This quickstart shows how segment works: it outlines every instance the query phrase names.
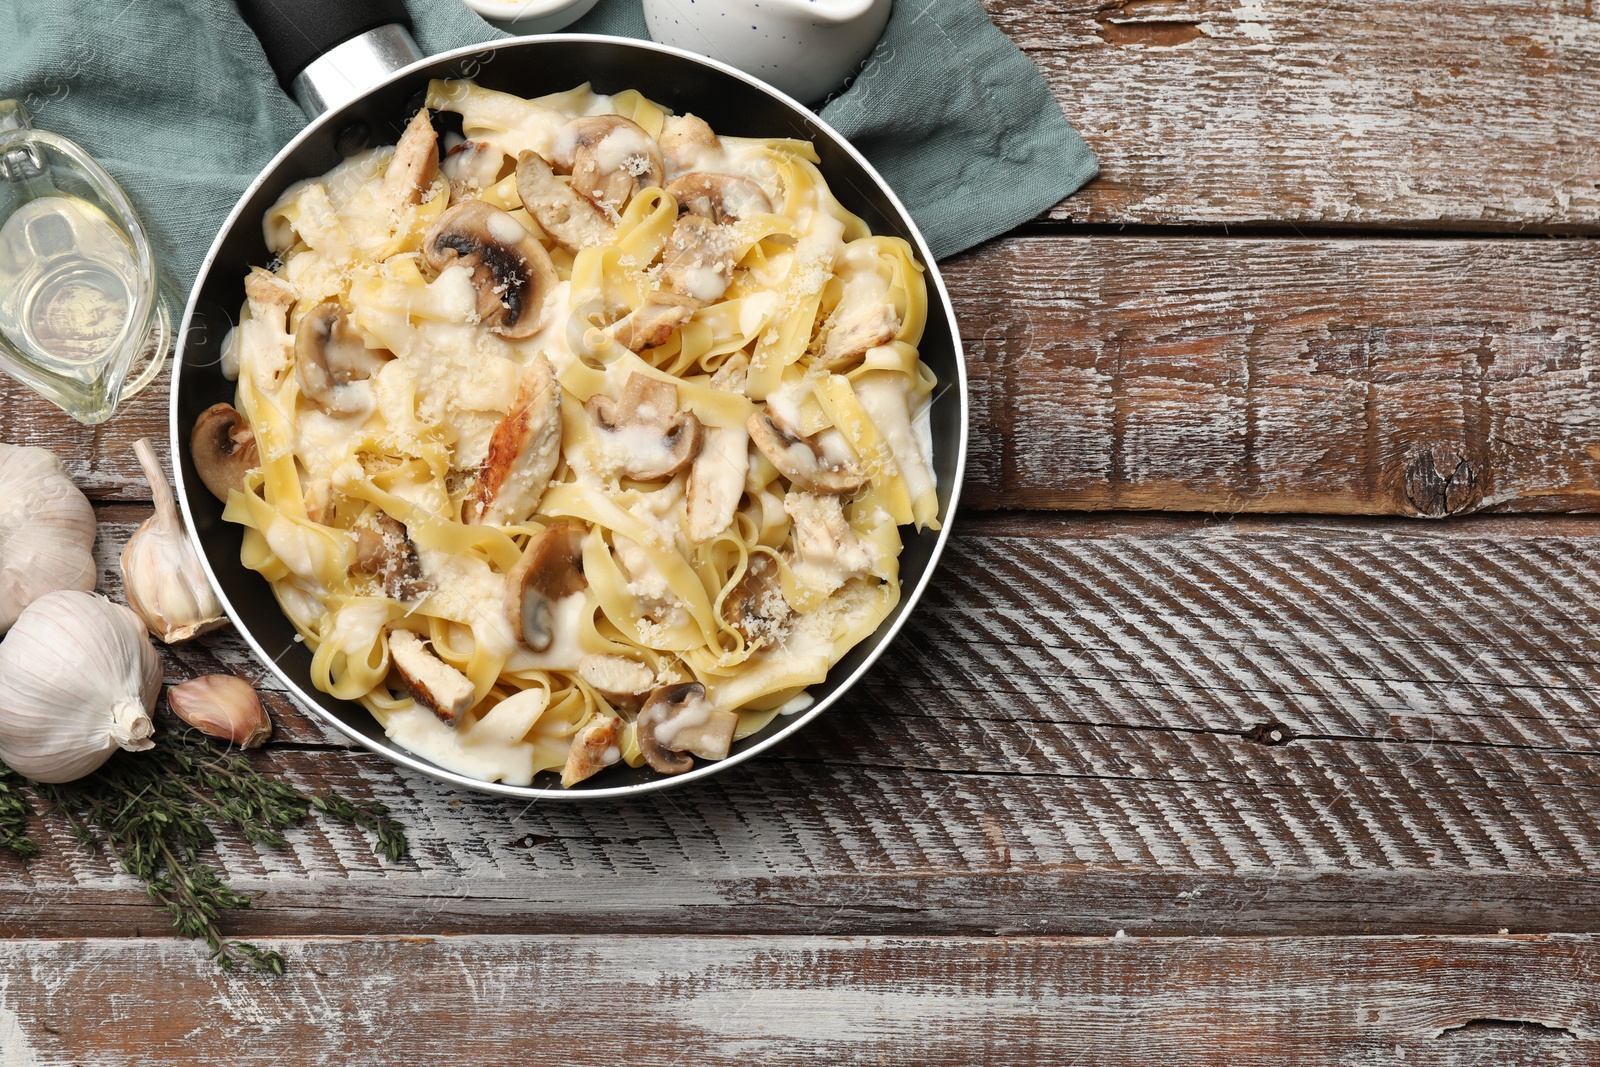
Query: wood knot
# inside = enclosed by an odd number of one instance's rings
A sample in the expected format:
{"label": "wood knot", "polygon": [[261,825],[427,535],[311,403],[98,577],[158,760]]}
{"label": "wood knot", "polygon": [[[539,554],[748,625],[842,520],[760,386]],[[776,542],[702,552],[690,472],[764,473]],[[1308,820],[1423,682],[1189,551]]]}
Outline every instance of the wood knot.
{"label": "wood knot", "polygon": [[1242,736],[1247,740],[1270,746],[1274,746],[1286,744],[1293,740],[1294,736],[1287,726],[1281,722],[1275,720],[1255,725],[1242,732]]}
{"label": "wood knot", "polygon": [[1441,518],[1461,513],[1476,504],[1480,496],[1477,472],[1465,458],[1459,459],[1452,465],[1448,455],[1441,457],[1443,469],[1432,450],[1424,450],[1414,457],[1405,469],[1404,486],[1406,501],[1423,517]]}

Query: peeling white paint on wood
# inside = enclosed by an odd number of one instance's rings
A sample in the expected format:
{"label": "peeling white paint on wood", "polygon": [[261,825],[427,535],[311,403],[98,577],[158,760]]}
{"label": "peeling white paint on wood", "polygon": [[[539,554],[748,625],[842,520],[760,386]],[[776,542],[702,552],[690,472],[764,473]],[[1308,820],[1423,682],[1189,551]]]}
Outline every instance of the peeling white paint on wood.
{"label": "peeling white paint on wood", "polygon": [[947,265],[968,356],[974,424],[963,505],[990,508],[1153,509],[1219,512],[1311,512],[1439,517],[1481,511],[1593,511],[1600,507],[1600,306],[1578,295],[1600,291],[1600,247],[1585,241],[1264,240],[1085,237],[1005,239]]}
{"label": "peeling white paint on wood", "polygon": [[780,1064],[1060,1064],[1086,1048],[1100,1065],[1180,1063],[1234,1067],[1350,1064],[1589,1063],[1596,1056],[1595,939],[1584,935],[1539,938],[1147,939],[1117,937],[1062,939],[468,936],[451,938],[288,939],[272,941],[293,969],[278,980],[220,975],[193,947],[163,940],[11,942],[0,945],[0,976],[61,969],[73,977],[51,989],[11,987],[20,1026],[43,1062],[102,1067],[129,1063],[208,1064],[226,1047],[230,1064],[410,1064],[448,1060],[500,1063],[537,1046],[539,1059],[572,1064]]}
{"label": "peeling white paint on wood", "polygon": [[[1600,920],[1600,617],[1590,590],[1600,586],[1600,522],[1485,518],[1454,524],[1107,518],[967,520],[922,610],[853,697],[776,753],[699,786],[623,804],[580,806],[495,800],[430,782],[356,750],[297,747],[315,728],[291,725],[259,758],[291,783],[383,800],[410,831],[414,857],[393,867],[374,857],[363,834],[319,823],[292,832],[289,851],[262,850],[224,834],[219,855],[234,884],[257,894],[258,910],[233,921],[252,931],[667,929],[847,929],[1044,931],[1213,929],[1218,921],[1256,931],[1544,928]],[[58,832],[30,867],[0,858],[0,931],[114,931],[153,921],[136,887]],[[186,661],[204,661],[238,639],[218,633],[187,647]]]}
{"label": "peeling white paint on wood", "polygon": [[1050,213],[1059,220],[1143,224],[1319,224],[1466,229],[1593,231],[1600,226],[1600,152],[1591,134],[1600,102],[1600,19],[1584,2],[1433,0],[1425,3],[1283,0],[988,0],[993,18],[1043,70],[1065,113],[1097,154],[1103,176]]}

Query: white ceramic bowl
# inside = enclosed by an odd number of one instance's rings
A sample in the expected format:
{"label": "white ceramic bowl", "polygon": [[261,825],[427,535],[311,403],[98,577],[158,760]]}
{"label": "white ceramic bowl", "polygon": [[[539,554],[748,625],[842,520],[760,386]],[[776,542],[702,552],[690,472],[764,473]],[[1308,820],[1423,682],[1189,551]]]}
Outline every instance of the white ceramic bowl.
{"label": "white ceramic bowl", "polygon": [[652,40],[722,61],[770,84],[807,105],[814,105],[842,86],[870,54],[883,33],[892,9],[892,0],[643,0],[643,9]]}
{"label": "white ceramic bowl", "polygon": [[589,12],[598,0],[462,0],[470,9],[500,28],[519,35],[555,32],[564,28]]}

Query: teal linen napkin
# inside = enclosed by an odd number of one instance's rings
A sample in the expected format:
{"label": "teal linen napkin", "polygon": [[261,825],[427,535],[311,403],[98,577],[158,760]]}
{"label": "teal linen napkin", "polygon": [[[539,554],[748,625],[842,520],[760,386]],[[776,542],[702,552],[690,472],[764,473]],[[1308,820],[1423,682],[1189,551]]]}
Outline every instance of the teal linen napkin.
{"label": "teal linen napkin", "polygon": [[[283,93],[231,0],[0,0],[0,96],[22,99],[38,126],[77,141],[123,185],[144,219],[163,268],[186,291],[225,216],[243,189],[305,122],[297,106]],[[883,39],[852,86],[825,105],[821,115],[867,154],[911,210],[937,258],[948,256],[1029,220],[1081,186],[1098,172],[1093,156],[1061,113],[1038,71],[989,20],[977,0],[898,0]],[[419,46],[431,53],[504,36],[456,0],[407,0]],[[602,0],[572,31],[647,38],[640,0]]]}

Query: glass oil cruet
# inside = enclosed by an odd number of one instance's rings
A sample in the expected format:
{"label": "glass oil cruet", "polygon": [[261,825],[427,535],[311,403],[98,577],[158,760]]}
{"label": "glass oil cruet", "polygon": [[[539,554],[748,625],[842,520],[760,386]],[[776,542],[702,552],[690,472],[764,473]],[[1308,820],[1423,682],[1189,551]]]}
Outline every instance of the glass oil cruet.
{"label": "glass oil cruet", "polygon": [[32,127],[26,110],[15,100],[0,100],[0,370],[24,383],[83,423],[93,426],[111,417],[118,404],[148,385],[161,368],[171,345],[171,323],[146,235],[125,193],[99,165],[70,140]]}

